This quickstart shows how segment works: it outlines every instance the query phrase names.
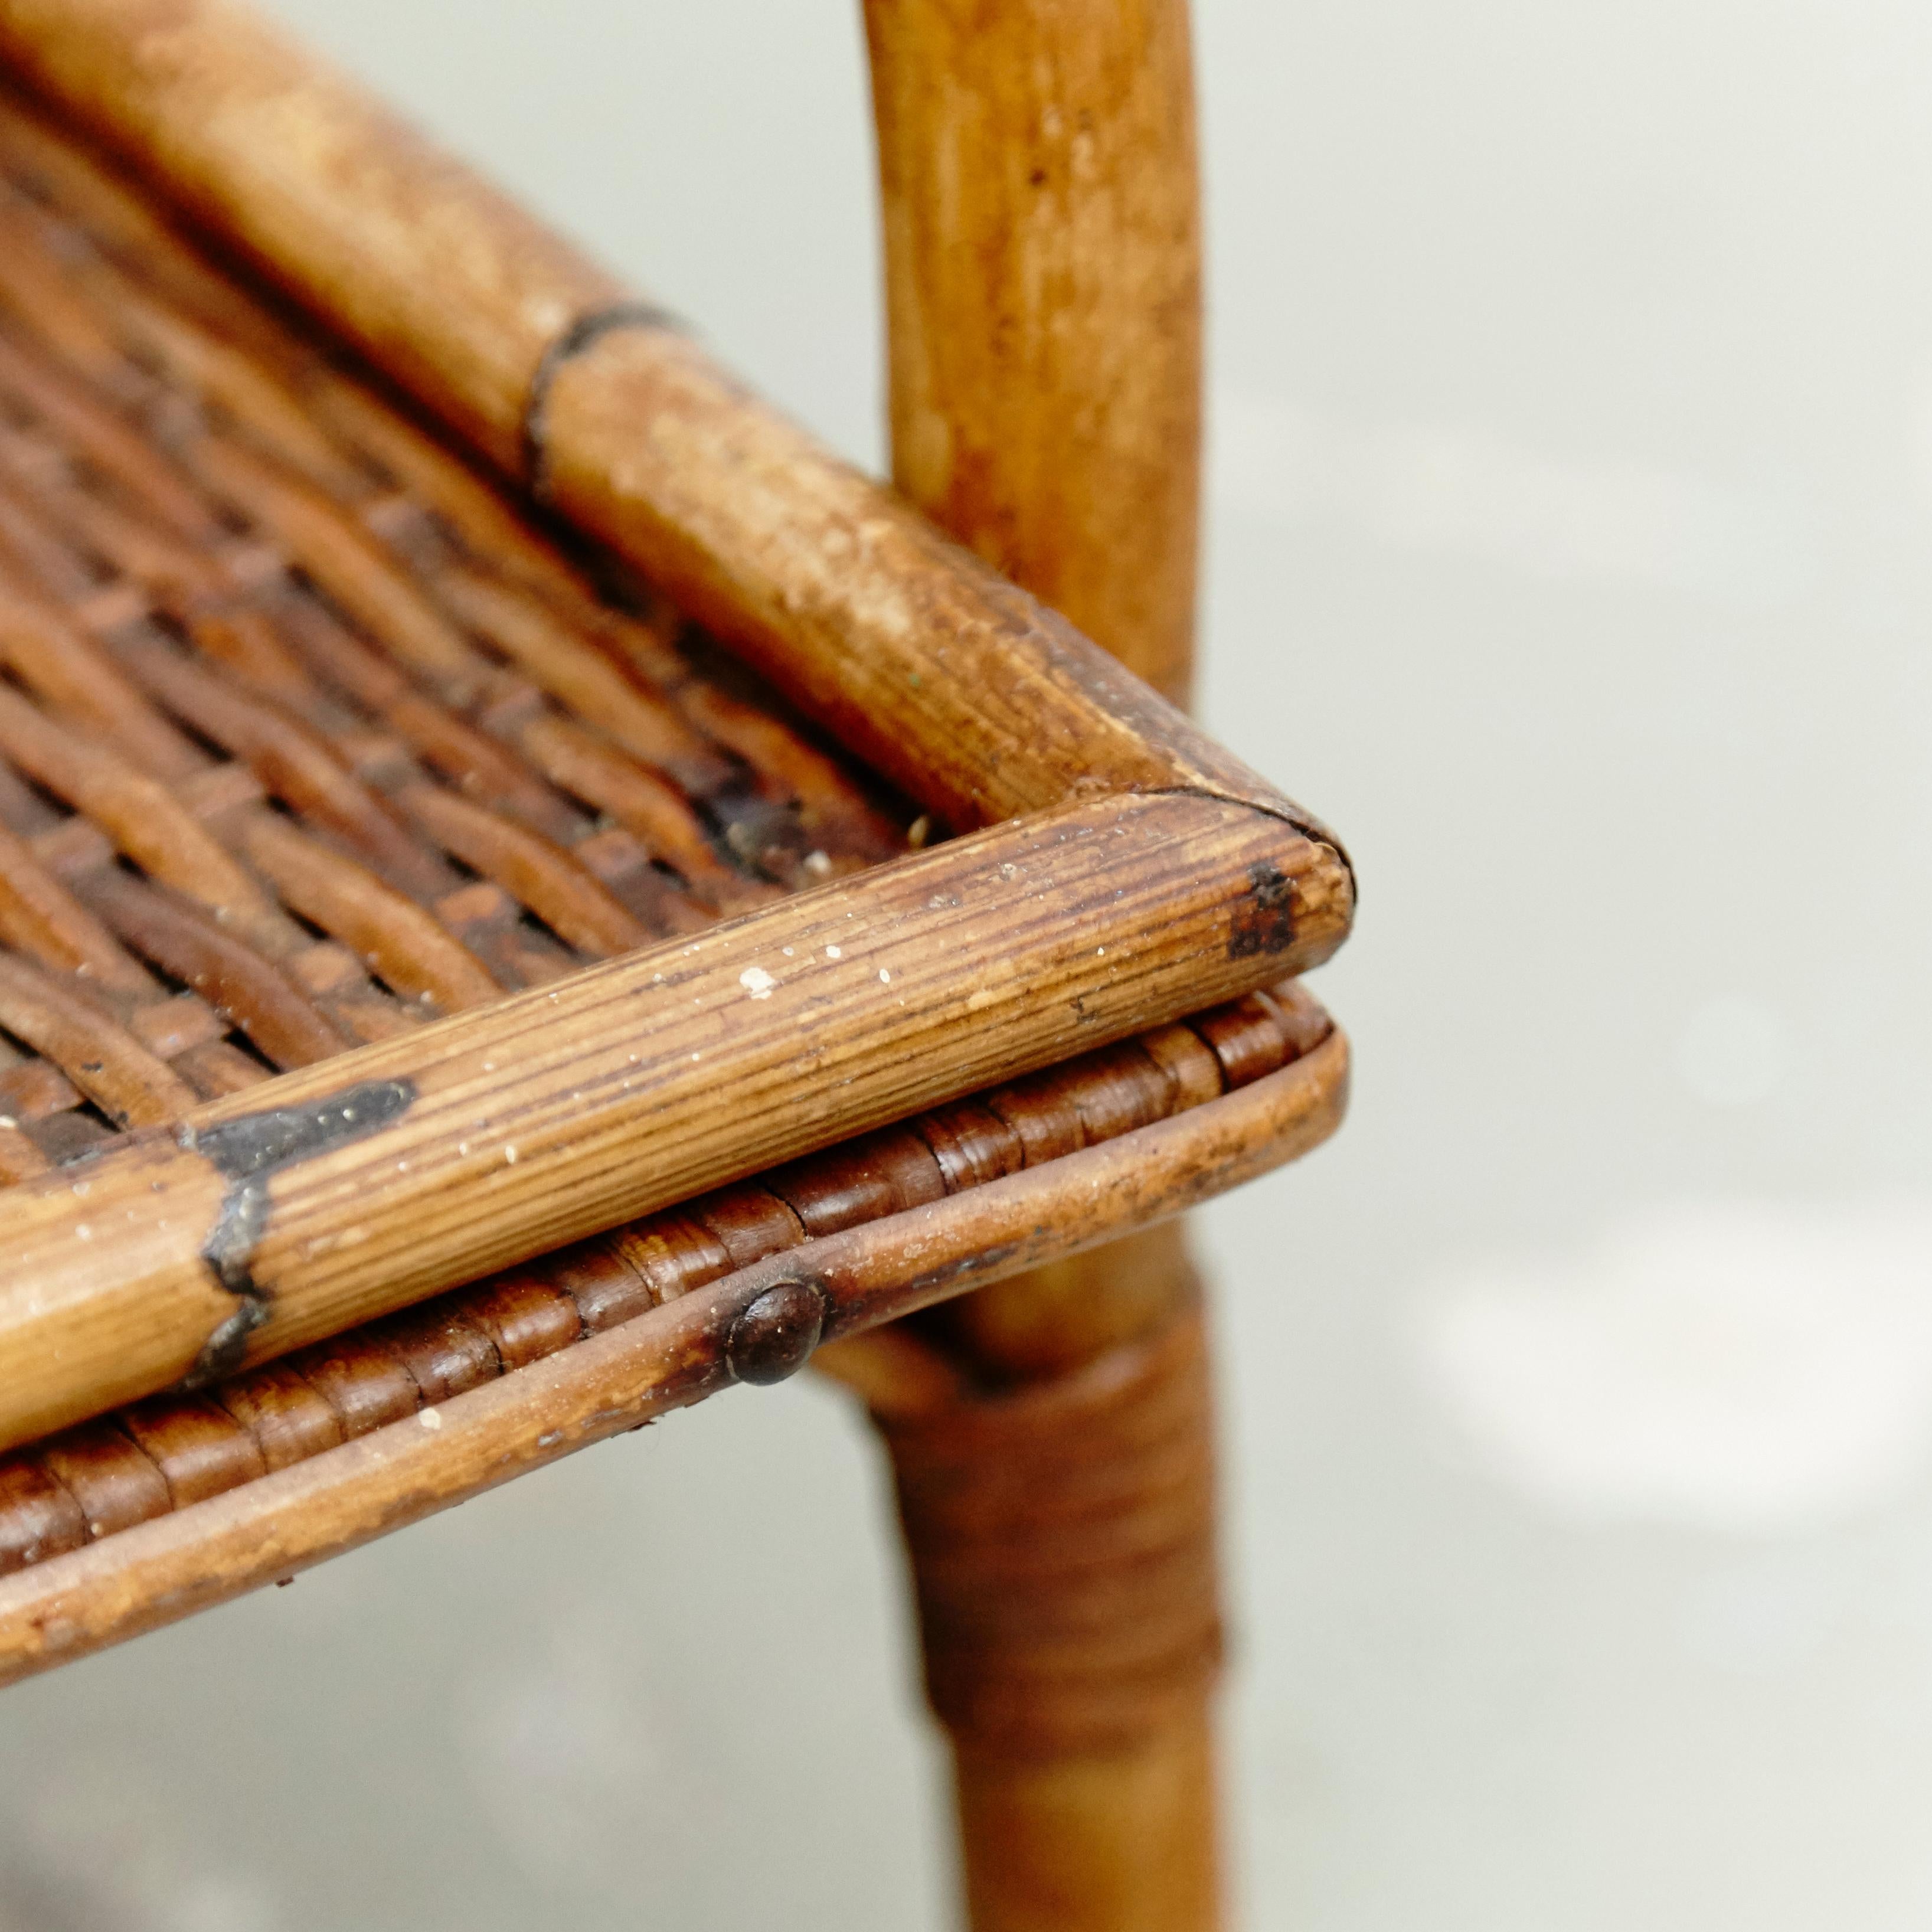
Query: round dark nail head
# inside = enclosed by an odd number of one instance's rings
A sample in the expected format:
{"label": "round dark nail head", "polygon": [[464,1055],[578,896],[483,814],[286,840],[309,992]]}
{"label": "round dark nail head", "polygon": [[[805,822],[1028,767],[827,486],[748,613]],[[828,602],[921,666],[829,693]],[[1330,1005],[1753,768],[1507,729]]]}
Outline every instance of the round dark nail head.
{"label": "round dark nail head", "polygon": [[766,1386],[785,1380],[806,1363],[819,1341],[825,1314],[824,1298],[818,1289],[801,1281],[787,1280],[763,1292],[741,1312],[732,1325],[727,1344],[728,1359],[736,1380]]}

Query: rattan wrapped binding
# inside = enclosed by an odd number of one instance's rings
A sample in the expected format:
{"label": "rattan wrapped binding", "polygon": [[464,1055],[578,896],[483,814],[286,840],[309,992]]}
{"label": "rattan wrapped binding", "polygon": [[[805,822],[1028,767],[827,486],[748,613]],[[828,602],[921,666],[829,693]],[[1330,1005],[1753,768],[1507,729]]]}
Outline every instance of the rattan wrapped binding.
{"label": "rattan wrapped binding", "polygon": [[1144,1341],[1113,1350],[1084,1370],[1004,1390],[962,1390],[928,1406],[879,1418],[891,1448],[902,1524],[917,1594],[928,1699],[960,1748],[1008,1760],[1107,1756],[1185,1718],[1212,1684],[1222,1651],[1214,1558],[1214,1494],[1210,1394],[1202,1318],[1196,1307]]}

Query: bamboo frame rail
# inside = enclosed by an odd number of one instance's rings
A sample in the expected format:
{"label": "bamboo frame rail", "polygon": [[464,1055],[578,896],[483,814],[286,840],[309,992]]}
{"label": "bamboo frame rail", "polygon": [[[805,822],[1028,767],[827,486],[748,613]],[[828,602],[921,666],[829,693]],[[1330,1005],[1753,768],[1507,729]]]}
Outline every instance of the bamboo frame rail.
{"label": "bamboo frame rail", "polygon": [[920,515],[759,400],[610,278],[326,65],[235,0],[0,0],[0,50],[20,72],[512,476],[538,482],[560,512],[638,565],[677,604],[720,632],[877,769],[957,826],[1016,816],[1097,788],[1199,789],[1246,800],[1333,844],[1333,838],[1046,608],[937,533]]}
{"label": "bamboo frame rail", "polygon": [[0,1240],[10,1273],[0,1296],[0,1448],[182,1380],[260,1360],[795,1154],[1316,964],[1346,931],[1347,884],[1330,854],[1268,818],[1213,798],[1158,794],[1099,800],[993,828],[731,922],[338,1057],[187,1113],[175,1133],[142,1134],[76,1172],[62,1169],[0,1193]]}
{"label": "bamboo frame rail", "polygon": [[[65,1662],[286,1576],[589,1444],[718,1391],[736,1379],[771,1380],[800,1365],[816,1340],[832,1341],[1109,1237],[1121,1223],[1159,1220],[1294,1157],[1331,1132],[1346,1100],[1347,1046],[1339,1033],[1277,1072],[1178,1116],[945,1200],[802,1244],[423,1412],[218,1496],[0,1580],[0,1683]],[[784,1324],[799,1284],[813,1304],[802,1323]]]}
{"label": "bamboo frame rail", "polygon": [[[597,1237],[200,1389],[168,1391],[0,1456],[0,1576],[254,1479],[592,1336],[803,1242],[958,1193],[1204,1105],[1310,1053],[1334,1030],[1328,1016],[1296,982],[1104,1047],[692,1198]],[[854,1344],[836,1359],[851,1366]]]}
{"label": "bamboo frame rail", "polygon": [[[1045,812],[1042,822],[897,865],[694,941],[692,968],[649,951],[545,992],[545,1054],[520,1068],[514,1035],[537,1018],[528,1000],[459,1017],[191,1116],[175,1145],[137,1144],[103,1162],[80,1198],[53,1178],[0,1198],[0,1231],[39,1289],[0,1301],[0,1444],[20,1440],[181,1376],[264,1354],[976,1083],[1316,964],[1346,932],[1353,882],[1332,838],[1052,615],[752,398],[680,336],[633,314],[598,272],[252,14],[220,0],[0,0],[0,52],[505,465],[532,460],[557,506],[731,638],[861,753],[958,824]],[[287,1149],[238,1178],[190,1141],[249,1113],[312,1112]],[[1042,938],[1038,956],[1014,953],[997,1024],[948,1031],[983,994],[978,946],[1014,922]],[[766,956],[779,937],[809,957],[852,920],[872,933],[851,959],[788,977]],[[1114,854],[1082,891],[1044,850]],[[706,1106],[706,1094],[748,1076],[765,1106]],[[422,1158],[445,1126],[467,1151]],[[166,1227],[150,1211],[155,1185],[174,1190]],[[747,1002],[745,974],[772,977],[765,1003]],[[780,1041],[808,1046],[778,1072]],[[718,1037],[721,1004],[742,1022]]]}

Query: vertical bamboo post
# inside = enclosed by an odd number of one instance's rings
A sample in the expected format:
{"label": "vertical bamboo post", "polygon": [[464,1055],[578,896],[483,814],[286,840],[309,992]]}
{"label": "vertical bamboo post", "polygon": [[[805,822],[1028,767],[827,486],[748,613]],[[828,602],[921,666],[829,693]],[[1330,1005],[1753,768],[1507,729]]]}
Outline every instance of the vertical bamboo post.
{"label": "vertical bamboo post", "polygon": [[865,0],[883,192],[894,482],[936,521],[1104,645],[1166,695],[1184,700],[1190,678],[1196,589],[1200,427],[1200,248],[1192,69],[1186,0]]}
{"label": "vertical bamboo post", "polygon": [[[1196,584],[1200,429],[1199,202],[1186,0],[865,0],[882,182],[894,481],[927,514],[1181,703],[1190,686]],[[1220,1923],[1211,1696],[1217,1636],[1212,1546],[1211,1420],[1192,1274],[1178,1230],[1164,1229],[981,1292],[950,1315],[945,1346],[974,1395],[914,1417],[885,1415],[920,1601],[929,1690],[953,1742],[965,1886],[974,1932],[1208,1932]]]}

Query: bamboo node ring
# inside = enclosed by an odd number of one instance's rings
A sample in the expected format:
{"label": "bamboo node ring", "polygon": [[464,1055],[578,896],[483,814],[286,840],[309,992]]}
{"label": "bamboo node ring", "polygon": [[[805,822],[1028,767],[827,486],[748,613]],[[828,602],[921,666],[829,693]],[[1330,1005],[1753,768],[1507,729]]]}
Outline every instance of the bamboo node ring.
{"label": "bamboo node ring", "polygon": [[633,300],[618,302],[579,316],[551,340],[544,351],[531,380],[520,428],[522,476],[531,496],[540,502],[549,500],[546,418],[550,392],[562,367],[610,333],[622,328],[642,328],[688,333],[688,325],[673,312],[652,302]]}
{"label": "bamboo node ring", "polygon": [[381,1130],[405,1115],[417,1096],[412,1079],[389,1078],[362,1082],[308,1106],[254,1112],[202,1129],[184,1123],[176,1132],[180,1147],[206,1160],[230,1184],[218,1216],[202,1246],[202,1258],[218,1281],[238,1299],[236,1310],[216,1327],[180,1386],[187,1390],[198,1389],[235,1372],[241,1365],[250,1336],[271,1318],[268,1296],[253,1274],[254,1250],[272,1216],[269,1182],[284,1169]]}

